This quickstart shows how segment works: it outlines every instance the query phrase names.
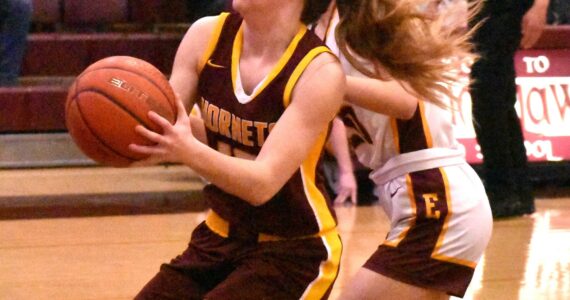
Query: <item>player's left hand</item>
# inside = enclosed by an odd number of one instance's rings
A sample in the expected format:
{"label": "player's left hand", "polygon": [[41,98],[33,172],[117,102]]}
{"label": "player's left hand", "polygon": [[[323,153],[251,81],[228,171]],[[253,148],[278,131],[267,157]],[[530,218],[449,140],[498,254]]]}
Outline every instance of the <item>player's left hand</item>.
{"label": "player's left hand", "polygon": [[527,11],[522,20],[521,28],[522,32],[522,37],[520,45],[523,49],[531,48],[537,41],[540,37],[543,31],[544,27],[546,23],[547,11],[547,6],[535,4]]}
{"label": "player's left hand", "polygon": [[195,141],[191,128],[189,116],[180,98],[176,96],[177,118],[175,124],[171,124],[168,120],[153,111],[149,112],[148,116],[151,120],[162,128],[162,134],[150,130],[143,126],[139,125],[135,128],[136,132],[145,138],[156,144],[150,146],[134,144],[129,144],[129,149],[135,152],[148,155],[148,158],[135,162],[130,166],[145,166],[163,163],[181,163],[189,152],[188,150]]}

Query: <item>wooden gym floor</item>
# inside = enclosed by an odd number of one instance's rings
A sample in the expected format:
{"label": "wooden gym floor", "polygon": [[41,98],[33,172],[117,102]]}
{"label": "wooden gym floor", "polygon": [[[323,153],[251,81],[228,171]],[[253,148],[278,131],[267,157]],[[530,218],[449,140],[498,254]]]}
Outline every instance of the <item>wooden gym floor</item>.
{"label": "wooden gym floor", "polygon": [[[203,183],[192,172],[182,167],[173,166],[138,169],[82,168],[56,169],[0,170],[0,300],[59,299],[131,299],[137,292],[155,273],[161,263],[167,261],[185,249],[191,231],[204,217],[205,206],[197,192]],[[570,193],[565,189],[537,191],[537,212],[530,216],[495,221],[492,240],[479,266],[465,299],[570,299]],[[349,279],[383,238],[389,225],[380,206],[337,206],[337,213],[345,246],[341,272],[331,298],[336,300]]]}

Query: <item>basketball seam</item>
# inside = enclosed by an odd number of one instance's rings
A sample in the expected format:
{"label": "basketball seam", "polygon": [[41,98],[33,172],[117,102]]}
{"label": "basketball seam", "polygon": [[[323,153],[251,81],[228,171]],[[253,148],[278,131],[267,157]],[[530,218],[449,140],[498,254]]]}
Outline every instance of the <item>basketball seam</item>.
{"label": "basketball seam", "polygon": [[[91,126],[87,120],[83,117],[83,112],[81,107],[78,103],[77,108],[80,112],[78,117],[80,118],[87,129],[96,140],[103,146],[112,152],[119,156],[132,161],[136,161],[138,159],[123,154],[119,152],[109,145],[103,140],[92,130]],[[77,97],[74,97],[73,100],[77,102]]]}
{"label": "basketball seam", "polygon": [[[103,70],[119,70],[138,75],[145,79],[159,90],[163,96],[167,99],[169,99],[168,95],[163,91],[161,87],[156,84],[150,77],[146,76],[146,74],[137,72],[132,70],[117,67],[113,67],[106,66],[102,67],[101,67],[90,70],[86,72],[83,72],[78,78],[78,79],[86,74],[87,74],[94,71]],[[175,104],[171,103],[168,101],[171,106],[173,110],[173,112],[176,112],[176,108]],[[161,71],[160,74],[161,76],[165,76],[164,75]]]}
{"label": "basketball seam", "polygon": [[75,95],[79,95],[82,93],[87,92],[91,92],[99,94],[103,96],[109,100],[109,101],[118,106],[118,107],[129,115],[139,123],[147,128],[152,128],[148,124],[141,119],[130,111],[128,108],[121,103],[112,98],[110,95],[98,89],[87,89],[83,90]]}
{"label": "basketball seam", "polygon": [[[72,101],[75,101],[76,97],[76,96],[78,93],[78,82],[79,76],[80,78],[82,74],[80,74],[70,88],[70,90],[71,91],[67,92],[75,96],[67,100],[66,103],[65,107],[65,111],[68,111]],[[73,93],[72,93],[71,89],[74,89]]]}

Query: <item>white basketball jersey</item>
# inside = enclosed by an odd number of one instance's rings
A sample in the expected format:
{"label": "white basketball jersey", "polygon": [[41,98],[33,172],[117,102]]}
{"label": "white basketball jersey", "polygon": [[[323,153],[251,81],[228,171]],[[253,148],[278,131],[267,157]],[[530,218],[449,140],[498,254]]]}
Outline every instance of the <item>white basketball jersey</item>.
{"label": "white basketball jersey", "polygon": [[[457,158],[464,155],[460,145],[454,138],[450,111],[440,107],[428,101],[419,101],[419,105],[415,114],[410,120],[399,120],[392,117],[374,112],[358,106],[349,104],[341,110],[341,115],[346,124],[350,142],[360,162],[373,170],[378,170],[386,165],[389,160],[397,156],[401,157],[394,167],[398,167],[402,164],[415,164],[412,171],[439,166],[433,160],[452,156]],[[325,41],[327,45],[339,58],[346,74],[351,76],[367,77],[352,66],[341,52],[334,37],[334,31],[339,20],[338,11],[335,11],[335,15],[331,18],[331,22],[328,27]],[[432,159],[430,164],[426,165],[421,163]]]}

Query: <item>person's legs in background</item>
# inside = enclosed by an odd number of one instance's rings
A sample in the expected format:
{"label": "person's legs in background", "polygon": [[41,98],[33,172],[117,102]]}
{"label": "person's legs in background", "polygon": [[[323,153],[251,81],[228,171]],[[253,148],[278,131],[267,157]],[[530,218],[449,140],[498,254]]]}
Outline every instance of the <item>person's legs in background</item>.
{"label": "person's legs in background", "polygon": [[523,8],[515,9],[501,1],[489,1],[481,14],[481,19],[487,18],[473,38],[477,51],[482,57],[473,65],[471,75],[473,82],[470,87],[473,106],[473,114],[474,126],[483,157],[483,178],[492,208],[493,214],[496,218],[522,215],[534,212],[534,198],[532,194],[532,186],[528,169],[526,151],[520,121],[515,109],[516,93],[514,61],[514,55],[518,48],[521,38],[521,20],[524,13]]}
{"label": "person's legs in background", "polygon": [[27,44],[27,37],[32,16],[32,0],[0,0],[0,86],[9,86],[17,84],[20,75],[21,67]]}

